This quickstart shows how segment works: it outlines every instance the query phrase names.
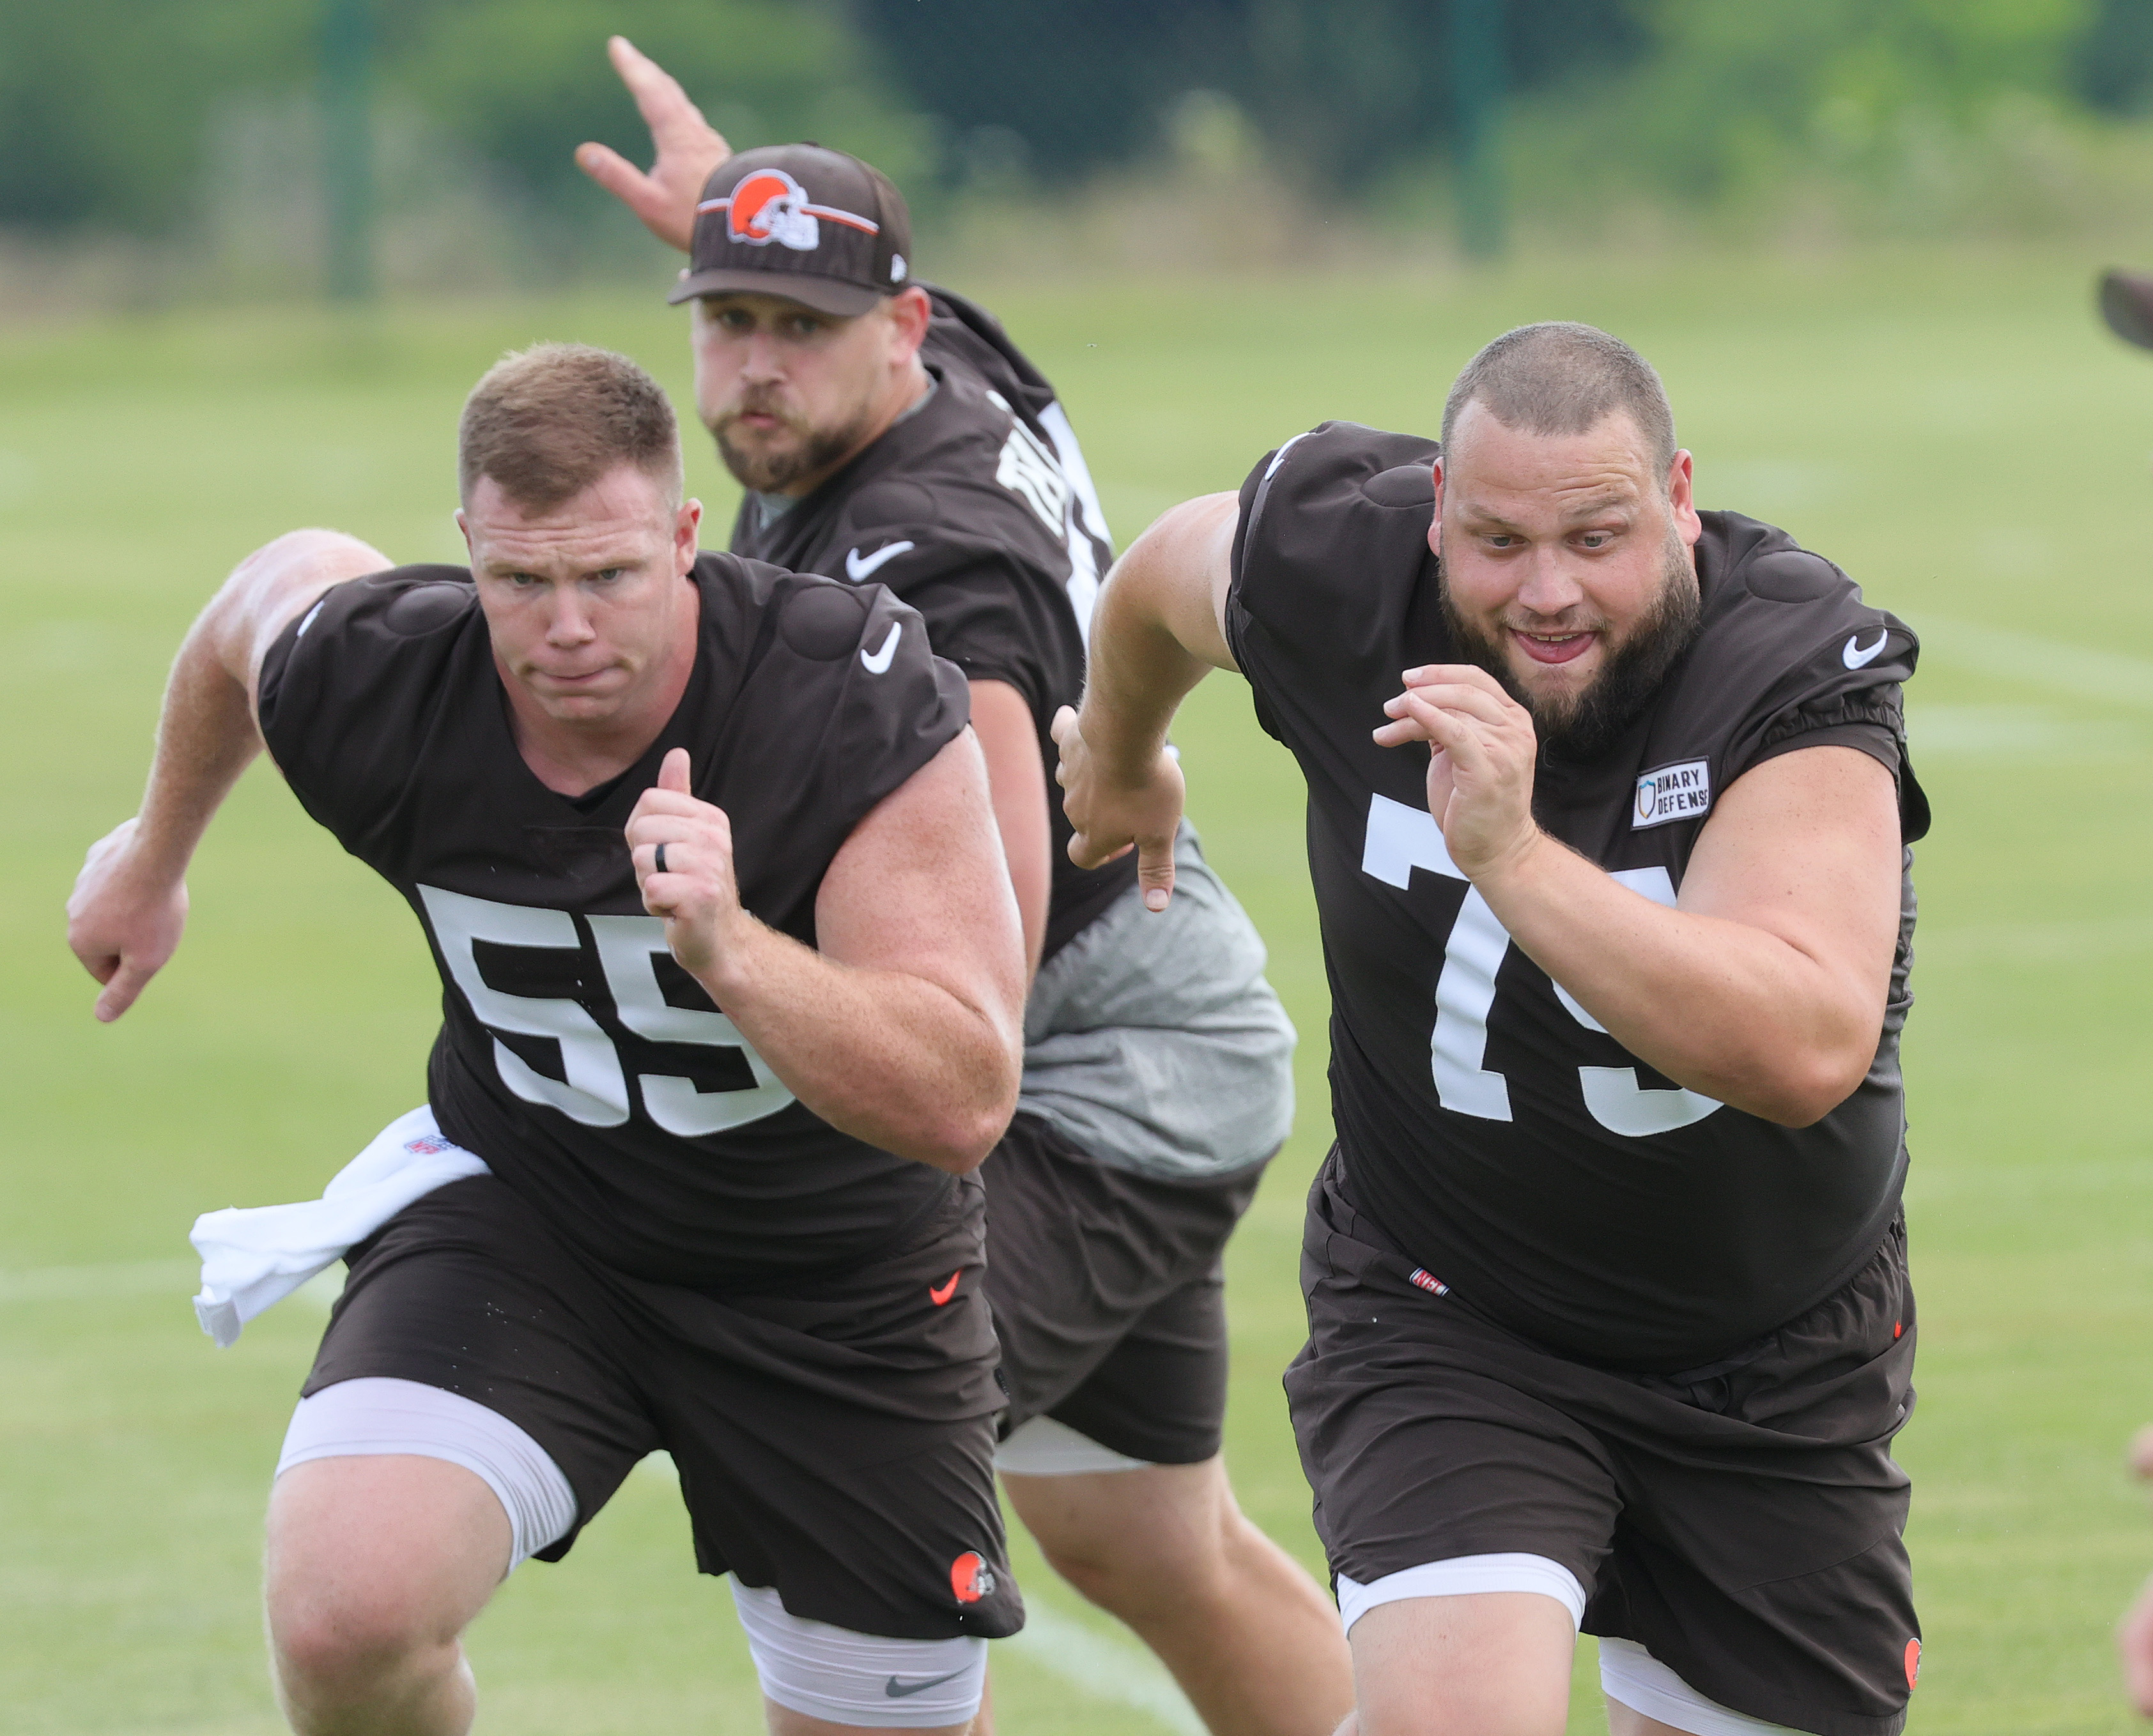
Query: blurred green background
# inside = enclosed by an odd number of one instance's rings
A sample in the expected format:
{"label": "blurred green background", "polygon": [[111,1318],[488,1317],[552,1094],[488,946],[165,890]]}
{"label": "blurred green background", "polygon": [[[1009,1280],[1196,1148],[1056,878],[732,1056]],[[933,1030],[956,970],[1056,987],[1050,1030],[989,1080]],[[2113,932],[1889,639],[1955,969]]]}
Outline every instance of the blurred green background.
{"label": "blurred green background", "polygon": [[76,0],[0,9],[0,308],[289,298],[323,287],[334,227],[364,231],[368,270],[391,293],[555,286],[648,269],[656,250],[573,169],[569,152],[586,137],[641,150],[634,111],[592,56],[608,32],[625,32],[672,69],[738,148],[809,135],[885,166],[919,207],[928,268],[972,254],[1058,269],[1453,257],[1502,247],[1827,246],[1867,237],[2132,235],[2153,190],[2153,0]]}
{"label": "blurred green background", "polygon": [[[325,307],[323,8],[311,0],[80,0],[0,14],[0,1733],[262,1736],[280,1728],[263,1677],[255,1589],[265,1479],[322,1316],[318,1298],[286,1304],[221,1355],[194,1330],[185,1229],[200,1209],[303,1196],[419,1093],[436,989],[408,914],[303,817],[270,771],[250,773],[202,852],[186,947],[125,1021],[98,1028],[59,912],[84,844],[132,810],[167,661],[191,615],[241,553],[296,522],[337,524],[405,559],[453,558],[453,421],[468,384],[506,347],[568,337],[628,350],[688,402],[685,315],[660,304],[669,260],[579,183],[566,153],[591,135],[643,154],[600,48],[619,28],[670,63],[738,145],[809,135],[874,155],[914,196],[927,272],[986,299],[1064,392],[1121,540],[1187,493],[1234,486],[1264,450],[1326,415],[1428,430],[1453,372],[1489,336],[1534,318],[1591,319],[1633,341],[1664,370],[1705,500],[1774,520],[1837,560],[1924,636],[1912,736],[1938,825],[1919,853],[1918,1002],[1907,1038],[1922,1404],[1901,1447],[1916,1481],[1912,1539],[1929,1645],[1911,1728],[1922,1736],[2129,1731],[2107,1630],[2153,1560],[2153,1527],[2118,1462],[2130,1429],[2153,1416],[2153,365],[2099,329],[2088,287],[2110,258],[2153,257],[2153,0],[1513,1],[1500,12],[1505,101],[1461,87],[1448,5],[876,0],[846,10],[765,0],[380,0],[371,10],[372,305]],[[694,1576],[679,1504],[657,1465],[630,1483],[565,1565],[520,1572],[474,1633],[486,1732],[746,1733],[760,1728],[751,1674],[721,1589]],[[1179,730],[1207,846],[1261,924],[1302,1036],[1300,1123],[1230,1255],[1237,1367],[1227,1453],[1246,1506],[1317,1565],[1276,1377],[1299,1341],[1299,1195],[1328,1139],[1323,980],[1306,889],[1297,780],[1224,677],[1199,690]],[[1007,1736],[1186,1730],[1188,1716],[1138,1652],[1020,1551],[1034,1626],[996,1653],[996,1698]],[[1474,186],[1499,198],[1504,252],[1469,261],[1459,224]],[[690,480],[724,525],[733,490],[695,436]],[[1573,1729],[1605,1728],[1583,1657]]]}

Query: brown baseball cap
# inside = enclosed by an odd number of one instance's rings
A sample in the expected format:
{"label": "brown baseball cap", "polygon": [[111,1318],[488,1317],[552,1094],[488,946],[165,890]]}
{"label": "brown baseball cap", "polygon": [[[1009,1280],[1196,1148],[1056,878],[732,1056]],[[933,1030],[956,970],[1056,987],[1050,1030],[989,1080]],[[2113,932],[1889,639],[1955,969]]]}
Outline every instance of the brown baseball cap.
{"label": "brown baseball cap", "polygon": [[885,176],[858,158],[810,143],[756,149],[734,155],[710,176],[697,206],[690,267],[668,297],[673,303],[729,291],[778,295],[839,317],[861,314],[910,281],[909,213],[902,196]]}

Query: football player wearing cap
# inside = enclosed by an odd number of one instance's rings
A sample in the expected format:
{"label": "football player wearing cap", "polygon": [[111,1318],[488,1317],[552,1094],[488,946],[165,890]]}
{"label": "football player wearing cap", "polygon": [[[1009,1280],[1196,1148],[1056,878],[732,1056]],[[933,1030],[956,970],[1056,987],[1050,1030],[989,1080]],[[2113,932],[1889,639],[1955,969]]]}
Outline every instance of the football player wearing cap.
{"label": "football player wearing cap", "polygon": [[1911,1408],[1915,1322],[1900,1199],[1906,1159],[1900,1063],[1914,909],[1906,845],[1926,830],[1927,807],[1906,760],[1900,689],[1916,659],[1914,635],[1786,533],[1731,512],[1699,512],[1659,377],[1626,344],[1586,326],[1547,323],[1499,337],[1457,379],[1439,441],[1329,422],[1268,454],[1239,491],[1177,507],[1131,546],[1102,592],[1083,709],[1056,724],[1078,861],[1136,846],[1146,887],[1168,893],[1183,782],[1162,746],[1174,706],[1212,667],[1246,675],[1263,726],[1295,754],[1309,787],[1309,853],[1333,996],[1334,1148],[1310,1198],[1303,1272],[1311,1334],[1285,1383],[1356,1663],[1359,1736],[1555,1736],[1565,1728],[1575,1632],[1596,1632],[1613,1731],[1885,1736],[1901,1728],[1920,1652],[1902,1534],[1909,1486],[1888,1448]]}
{"label": "football player wearing cap", "polygon": [[1021,1626],[993,1484],[997,1350],[980,1280],[985,1194],[973,1174],[1014,1107],[1026,973],[961,675],[929,654],[917,613],[888,593],[696,550],[700,505],[682,500],[679,435],[663,389],[625,357],[557,344],[507,358],[473,389],[459,435],[468,567],[398,568],[349,537],[298,532],[250,557],[205,611],[175,665],[142,812],[94,848],[70,905],[70,941],[119,1017],[179,941],[186,860],[232,783],[265,744],[305,809],[409,899],[441,971],[443,1019],[410,1154],[470,1153],[460,1175],[344,1228],[350,1271],[286,1438],[267,1520],[267,1605],[279,1698],[302,1736],[459,1736],[474,1712],[461,1632],[523,1558],[558,1559],[640,1459],[663,1447],[677,1464],[701,1568],[730,1576],[776,1733],[973,1729],[988,1640]]}
{"label": "football player wearing cap", "polygon": [[1350,1668],[1335,1613],[1310,1577],[1238,1511],[1219,1456],[1227,1361],[1219,1252],[1290,1125],[1291,1028],[1265,980],[1261,943],[1183,827],[1173,843],[1185,897],[1162,916],[1143,909],[1132,859],[1080,869],[1067,855],[1068,825],[1047,784],[1052,715],[1081,693],[1086,622],[1111,546],[1079,447],[1051,389],[982,308],[914,283],[904,201],[870,165],[833,150],[796,145],[730,155],[669,77],[617,38],[613,56],[651,124],[658,160],[648,176],[594,145],[579,159],[661,237],[693,255],[672,299],[692,303],[699,409],[746,495],[733,531],[734,552],[857,583],[880,582],[921,612],[936,652],[964,669],[1036,976],[1027,1006],[1026,1065],[1016,1119],[981,1170],[990,1204],[988,1280],[1010,1403],[997,1463],[1013,1504],[1051,1562],[1085,1594],[1129,1623],[1167,1663],[1214,1731],[1326,1736],[1351,1703]]}

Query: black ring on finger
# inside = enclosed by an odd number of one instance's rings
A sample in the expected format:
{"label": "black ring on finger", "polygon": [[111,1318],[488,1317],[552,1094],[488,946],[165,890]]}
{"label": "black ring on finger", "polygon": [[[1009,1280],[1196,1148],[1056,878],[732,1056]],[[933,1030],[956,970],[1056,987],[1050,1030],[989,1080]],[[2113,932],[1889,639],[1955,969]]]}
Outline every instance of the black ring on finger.
{"label": "black ring on finger", "polygon": [[662,874],[667,872],[665,856],[665,844],[662,843],[655,847],[654,863],[654,873]]}

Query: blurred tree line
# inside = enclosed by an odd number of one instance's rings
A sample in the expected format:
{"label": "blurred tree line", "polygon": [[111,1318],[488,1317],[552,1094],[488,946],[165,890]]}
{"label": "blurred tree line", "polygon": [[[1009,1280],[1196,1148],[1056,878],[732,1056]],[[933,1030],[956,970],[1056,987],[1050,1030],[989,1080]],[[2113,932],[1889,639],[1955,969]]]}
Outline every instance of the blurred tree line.
{"label": "blurred tree line", "polygon": [[[1187,92],[1217,93],[1245,116],[1266,170],[1316,199],[1356,201],[1402,175],[1440,176],[1453,107],[1446,0],[374,0],[376,84],[383,100],[486,167],[514,196],[566,213],[597,209],[569,155],[588,136],[642,152],[642,131],[602,58],[603,37],[623,31],[674,70],[737,145],[808,135],[873,156],[924,196],[999,177],[1051,190],[1156,158]],[[2038,103],[2051,114],[2130,115],[2153,110],[2153,0],[1507,0],[1503,26],[1515,154],[1559,176],[1616,173],[1675,200],[1711,201],[1802,163],[1850,172],[1903,150],[1910,115],[1931,133],[1977,127],[2005,99]],[[181,234],[198,220],[216,118],[236,101],[303,98],[316,74],[323,0],[19,0],[0,9],[0,225],[18,231]]]}

